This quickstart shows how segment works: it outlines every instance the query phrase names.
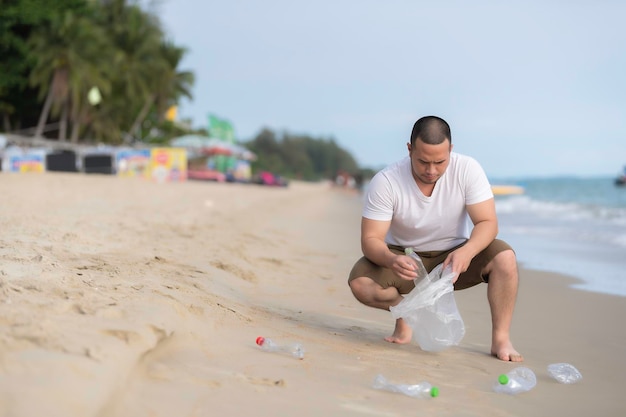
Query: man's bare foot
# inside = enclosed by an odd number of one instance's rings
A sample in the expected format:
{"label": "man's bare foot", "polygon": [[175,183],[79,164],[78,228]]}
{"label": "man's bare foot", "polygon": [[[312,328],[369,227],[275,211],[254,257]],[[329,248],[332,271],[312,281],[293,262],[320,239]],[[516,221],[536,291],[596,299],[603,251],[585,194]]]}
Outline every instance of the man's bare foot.
{"label": "man's bare foot", "polygon": [[492,345],[491,354],[499,359],[503,361],[519,362],[523,362],[523,356],[515,350],[510,341],[498,344],[494,342]]}
{"label": "man's bare foot", "polygon": [[402,319],[397,319],[396,322],[394,331],[392,335],[384,338],[387,342],[401,344],[406,344],[410,342],[412,337],[412,330],[408,324]]}

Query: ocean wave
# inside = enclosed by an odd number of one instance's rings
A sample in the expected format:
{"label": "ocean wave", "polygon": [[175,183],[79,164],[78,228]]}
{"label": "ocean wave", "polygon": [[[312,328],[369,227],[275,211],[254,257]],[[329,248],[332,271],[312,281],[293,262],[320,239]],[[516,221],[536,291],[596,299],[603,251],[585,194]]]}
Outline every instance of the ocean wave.
{"label": "ocean wave", "polygon": [[596,247],[605,245],[626,248],[626,209],[618,207],[606,207],[583,203],[544,201],[522,195],[496,201],[496,208],[499,219],[500,229],[519,235],[534,236],[550,240],[562,240],[592,245]]}
{"label": "ocean wave", "polygon": [[560,220],[576,221],[587,220],[594,220],[610,222],[615,225],[626,227],[626,208],[620,207],[610,207],[586,203],[548,201],[535,199],[525,195],[521,195],[496,200],[496,209],[499,214],[516,214],[531,215],[541,218],[555,218],[555,215]]}

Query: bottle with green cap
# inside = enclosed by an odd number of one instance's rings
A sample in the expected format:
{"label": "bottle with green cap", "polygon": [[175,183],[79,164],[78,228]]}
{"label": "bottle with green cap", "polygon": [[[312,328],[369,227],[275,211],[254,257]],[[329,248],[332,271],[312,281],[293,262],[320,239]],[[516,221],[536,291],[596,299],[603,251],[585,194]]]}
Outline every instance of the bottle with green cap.
{"label": "bottle with green cap", "polygon": [[439,395],[439,391],[438,387],[433,386],[427,381],[416,384],[394,384],[389,382],[386,378],[379,374],[375,377],[373,387],[376,389],[399,393],[416,398],[434,398]]}
{"label": "bottle with green cap", "polygon": [[499,375],[497,380],[493,386],[493,390],[498,393],[515,394],[531,390],[536,384],[536,377],[534,373],[531,369],[524,367],[516,367],[507,373]]}

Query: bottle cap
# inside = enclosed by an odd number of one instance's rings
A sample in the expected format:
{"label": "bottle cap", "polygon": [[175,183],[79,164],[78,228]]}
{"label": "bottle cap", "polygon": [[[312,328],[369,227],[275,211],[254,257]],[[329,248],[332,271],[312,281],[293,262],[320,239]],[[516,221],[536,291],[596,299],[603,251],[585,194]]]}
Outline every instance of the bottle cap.
{"label": "bottle cap", "polygon": [[434,398],[438,396],[439,396],[439,388],[434,386],[433,386],[430,391],[430,396]]}
{"label": "bottle cap", "polygon": [[260,346],[264,344],[265,338],[261,336],[258,336],[256,339],[256,344]]}
{"label": "bottle cap", "polygon": [[498,378],[499,383],[502,385],[506,385],[509,381],[509,379],[507,375],[505,374],[501,374]]}

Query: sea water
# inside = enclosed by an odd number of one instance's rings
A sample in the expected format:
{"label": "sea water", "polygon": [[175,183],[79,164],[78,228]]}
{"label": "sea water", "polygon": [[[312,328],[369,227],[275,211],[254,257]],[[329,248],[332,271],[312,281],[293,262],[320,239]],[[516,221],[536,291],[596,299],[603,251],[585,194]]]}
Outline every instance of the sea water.
{"label": "sea water", "polygon": [[525,189],[522,195],[496,196],[496,205],[499,221],[499,238],[506,240],[514,247],[521,266],[527,268],[561,273],[581,279],[574,287],[589,291],[626,296],[626,187],[615,186],[613,178],[552,178],[491,181],[492,184],[520,185]]}

